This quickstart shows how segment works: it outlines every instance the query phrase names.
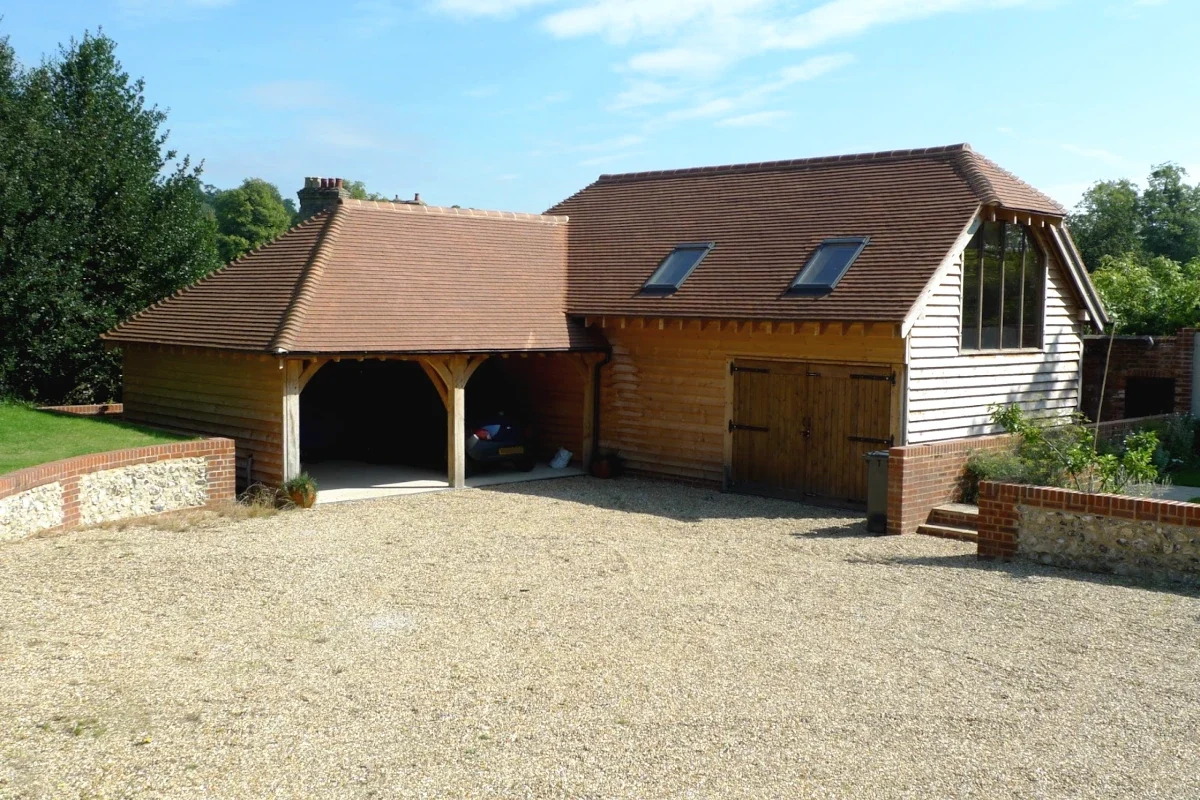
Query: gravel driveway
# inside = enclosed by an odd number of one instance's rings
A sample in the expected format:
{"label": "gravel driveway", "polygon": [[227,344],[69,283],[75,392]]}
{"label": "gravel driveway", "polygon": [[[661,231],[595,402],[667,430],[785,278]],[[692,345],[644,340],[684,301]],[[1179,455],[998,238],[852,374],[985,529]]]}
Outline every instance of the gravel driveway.
{"label": "gravel driveway", "polygon": [[573,479],[337,505],[174,533],[146,529],[87,531],[0,547],[0,797],[856,797],[1197,797],[1200,771],[1200,598],[1193,594],[1033,566],[979,565],[968,545],[923,537],[869,538],[859,520],[802,506],[648,481]]}

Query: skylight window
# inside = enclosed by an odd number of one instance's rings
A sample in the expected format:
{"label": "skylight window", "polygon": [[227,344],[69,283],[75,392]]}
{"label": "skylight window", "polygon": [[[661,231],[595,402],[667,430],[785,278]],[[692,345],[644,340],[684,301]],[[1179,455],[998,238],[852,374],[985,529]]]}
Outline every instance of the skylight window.
{"label": "skylight window", "polygon": [[849,237],[824,240],[812,254],[788,289],[789,294],[816,295],[826,294],[832,291],[869,242],[869,237]]}
{"label": "skylight window", "polygon": [[712,241],[704,243],[688,243],[678,245],[660,264],[644,285],[642,291],[649,294],[670,294],[675,292],[715,245]]}

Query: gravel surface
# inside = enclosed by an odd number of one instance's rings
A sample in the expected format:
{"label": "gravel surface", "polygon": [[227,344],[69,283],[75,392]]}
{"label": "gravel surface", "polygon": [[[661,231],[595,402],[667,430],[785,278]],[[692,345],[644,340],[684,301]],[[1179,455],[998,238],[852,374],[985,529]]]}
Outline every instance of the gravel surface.
{"label": "gravel surface", "polygon": [[147,528],[88,531],[0,546],[0,797],[748,797],[1196,797],[1200,762],[1200,597],[1192,593],[1028,565],[982,565],[970,545],[922,537],[870,538],[858,519],[806,507],[649,481],[575,479],[343,504],[173,533]]}

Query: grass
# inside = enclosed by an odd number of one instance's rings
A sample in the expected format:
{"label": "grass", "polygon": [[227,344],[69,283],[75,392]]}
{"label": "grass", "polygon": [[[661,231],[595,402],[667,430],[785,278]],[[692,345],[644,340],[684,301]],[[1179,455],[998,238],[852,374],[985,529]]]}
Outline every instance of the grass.
{"label": "grass", "polygon": [[1183,486],[1200,487],[1200,467],[1192,467],[1188,468],[1182,468],[1169,474],[1171,481],[1174,485]]}
{"label": "grass", "polygon": [[102,417],[73,417],[41,411],[26,405],[0,401],[0,475],[23,468],[71,457],[128,448],[171,443],[189,438]]}

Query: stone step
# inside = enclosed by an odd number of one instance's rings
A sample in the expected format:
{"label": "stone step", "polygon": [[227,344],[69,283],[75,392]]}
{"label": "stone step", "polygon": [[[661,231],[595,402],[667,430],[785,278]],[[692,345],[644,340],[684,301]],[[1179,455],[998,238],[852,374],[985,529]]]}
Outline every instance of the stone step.
{"label": "stone step", "polygon": [[918,527],[917,534],[969,542],[978,542],[978,534],[976,529],[959,526],[926,523]]}
{"label": "stone step", "polygon": [[959,527],[977,531],[978,510],[976,506],[955,503],[938,506],[931,511],[927,520],[929,524],[952,527]]}

